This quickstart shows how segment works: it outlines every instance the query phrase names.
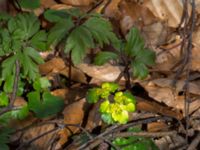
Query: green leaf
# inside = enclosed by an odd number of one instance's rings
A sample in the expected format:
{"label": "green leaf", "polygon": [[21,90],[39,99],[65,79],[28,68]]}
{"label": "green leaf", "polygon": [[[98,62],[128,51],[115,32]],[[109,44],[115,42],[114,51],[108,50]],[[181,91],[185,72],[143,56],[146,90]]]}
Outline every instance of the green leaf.
{"label": "green leaf", "polygon": [[40,118],[44,118],[49,116],[54,115],[62,110],[64,105],[64,101],[57,97],[52,95],[48,92],[44,92],[42,96],[42,101],[40,98],[40,93],[38,92],[32,92],[28,94],[28,103],[29,109],[33,111],[39,119]]}
{"label": "green leaf", "polygon": [[9,102],[9,99],[6,93],[5,92],[1,92],[0,95],[0,106],[8,106]]}
{"label": "green leaf", "polygon": [[102,120],[106,123],[109,124],[113,124],[114,122],[114,121],[110,113],[103,113],[101,116]]}
{"label": "green leaf", "polygon": [[2,62],[2,78],[5,79],[10,75],[12,75],[15,67],[15,63],[17,58],[16,55],[14,55],[6,59]]}
{"label": "green leaf", "polygon": [[132,56],[132,57],[136,56],[139,51],[143,49],[144,49],[144,41],[142,37],[140,36],[139,31],[138,29],[134,28],[132,28],[129,32],[126,38],[127,40],[127,42],[125,46],[125,52],[128,56]]}
{"label": "green leaf", "polygon": [[93,37],[96,41],[101,47],[105,44],[109,44],[113,42],[113,43],[117,41],[117,37],[115,35],[112,31],[112,27],[111,23],[107,20],[101,17],[90,17],[83,25],[87,27],[90,31]]}
{"label": "green leaf", "polygon": [[131,63],[131,65],[133,69],[133,74],[134,76],[139,78],[142,79],[146,78],[148,74],[148,69],[145,64],[144,64],[139,61],[135,61]]}
{"label": "green leaf", "polygon": [[65,10],[54,10],[50,9],[50,10],[45,11],[44,15],[45,19],[49,21],[50,22],[56,22],[63,21],[70,17],[69,13]]}
{"label": "green leaf", "polygon": [[51,45],[54,47],[66,36],[68,32],[74,25],[71,19],[66,19],[57,23],[50,29],[47,40],[47,46],[49,47]]}
{"label": "green leaf", "polygon": [[50,82],[49,81],[46,77],[41,77],[39,78],[38,78],[34,81],[33,86],[33,88],[37,91],[41,91],[42,89],[46,89],[51,86]]}
{"label": "green leaf", "polygon": [[11,141],[9,140],[11,135],[12,134],[14,130],[9,128],[1,128],[0,131],[0,140],[1,150],[9,150],[9,148],[7,144]]}
{"label": "green leaf", "polygon": [[12,93],[13,89],[14,81],[14,75],[11,75],[7,76],[7,77],[4,84],[3,90],[7,93]]}
{"label": "green leaf", "polygon": [[28,116],[29,112],[28,105],[24,105],[23,107],[18,110],[12,110],[11,112],[11,116],[15,119],[23,120],[24,119]]}
{"label": "green leaf", "polygon": [[26,47],[23,51],[23,54],[22,52],[18,52],[17,54],[21,63],[23,70],[23,75],[29,77],[29,79],[34,80],[35,80],[35,78],[39,75],[38,64],[40,64],[44,62],[40,55],[39,54],[36,50],[30,47]]}
{"label": "green leaf", "polygon": [[40,7],[40,0],[17,0],[20,6],[20,7],[28,9],[35,9]]}
{"label": "green leaf", "polygon": [[106,101],[102,102],[99,108],[99,111],[102,113],[110,113],[109,106],[110,106],[110,102],[108,100],[104,100]]}
{"label": "green leaf", "polygon": [[112,52],[99,52],[95,58],[94,62],[96,66],[97,65],[102,65],[110,60],[114,60],[118,58],[118,55]]}
{"label": "green leaf", "polygon": [[110,82],[106,82],[102,84],[101,87],[104,91],[115,92],[118,88],[119,90],[119,85],[115,83]]}
{"label": "green leaf", "polygon": [[136,56],[136,61],[143,63],[146,65],[151,66],[149,65],[154,65],[155,63],[155,57],[156,57],[154,52],[152,50],[148,49],[143,49],[141,50],[140,50]]}
{"label": "green leaf", "polygon": [[28,55],[26,56],[29,56],[32,60],[38,64],[40,64],[44,63],[44,61],[40,55],[39,52],[38,52],[34,49],[31,47],[27,47],[24,49],[24,53]]}
{"label": "green leaf", "polygon": [[99,100],[101,92],[101,89],[99,88],[91,88],[93,89],[89,89],[86,96],[86,101],[87,99],[88,103],[95,103]]}
{"label": "green leaf", "polygon": [[25,13],[23,14],[18,14],[15,19],[18,29],[20,29],[25,32],[23,39],[26,40],[27,40],[33,36],[33,35],[39,31],[40,27],[40,23],[38,19],[34,14],[30,13]]}
{"label": "green leaf", "polygon": [[72,53],[72,60],[74,64],[76,64],[80,63],[82,59],[83,59],[85,55],[87,50],[94,47],[94,43],[92,37],[92,36],[89,30],[83,26],[79,26],[72,31],[67,39],[65,48],[65,52],[68,53],[70,50]]}
{"label": "green leaf", "polygon": [[45,31],[43,30],[40,31],[34,35],[30,41],[32,46],[36,49],[40,50],[41,51],[47,50],[47,43],[46,45],[47,39],[47,35]]}

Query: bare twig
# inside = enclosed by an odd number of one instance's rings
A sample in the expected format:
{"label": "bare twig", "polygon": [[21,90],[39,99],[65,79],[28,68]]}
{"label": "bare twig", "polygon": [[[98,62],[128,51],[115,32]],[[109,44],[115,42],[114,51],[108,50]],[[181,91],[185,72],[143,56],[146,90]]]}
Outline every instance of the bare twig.
{"label": "bare twig", "polygon": [[16,95],[18,88],[18,82],[19,78],[20,68],[19,60],[16,60],[15,77],[14,82],[12,95],[11,95],[9,107],[12,108],[14,104],[15,98],[16,100]]}
{"label": "bare twig", "polygon": [[192,141],[187,150],[195,150],[200,142],[200,133],[198,133],[198,134],[193,141]]}

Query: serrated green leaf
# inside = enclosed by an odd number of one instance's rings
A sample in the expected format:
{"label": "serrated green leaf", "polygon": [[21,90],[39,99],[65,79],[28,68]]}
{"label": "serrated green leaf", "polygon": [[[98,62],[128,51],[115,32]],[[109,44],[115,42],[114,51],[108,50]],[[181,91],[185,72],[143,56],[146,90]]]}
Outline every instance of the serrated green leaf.
{"label": "serrated green leaf", "polygon": [[46,89],[51,86],[50,82],[49,81],[46,77],[41,77],[39,78],[38,78],[34,81],[33,86],[33,88],[37,91],[41,91],[42,89]]}
{"label": "serrated green leaf", "polygon": [[40,7],[40,0],[18,0],[18,2],[21,8],[31,9],[35,9]]}
{"label": "serrated green leaf", "polygon": [[11,18],[11,14],[10,16],[7,12],[0,12],[0,20],[5,20],[6,21],[10,19]]}
{"label": "serrated green leaf", "polygon": [[44,61],[40,55],[39,56],[39,52],[37,52],[34,48],[30,47],[26,47],[24,50],[24,53],[28,55],[26,56],[29,56],[32,60],[38,64],[40,64],[44,63]]}
{"label": "serrated green leaf", "polygon": [[100,88],[92,88],[94,89],[89,89],[86,96],[86,99],[88,103],[95,103],[99,100],[100,96],[101,92],[100,94],[101,90]]}
{"label": "serrated green leaf", "polygon": [[104,122],[108,124],[113,124],[114,122],[113,118],[112,118],[111,114],[107,113],[103,113],[102,115],[101,113],[101,117]]}
{"label": "serrated green leaf", "polygon": [[142,79],[146,78],[149,72],[148,73],[148,69],[145,64],[144,64],[139,61],[135,61],[131,63],[131,66],[133,70],[133,74],[134,76],[139,78]]}
{"label": "serrated green leaf", "polygon": [[105,19],[101,17],[92,17],[88,19],[83,25],[87,27],[90,31],[93,37],[102,48],[103,44],[109,44],[113,41],[117,41],[117,39],[115,35],[112,31],[112,26],[110,22]]}
{"label": "serrated green leaf", "polygon": [[68,32],[74,25],[71,19],[66,19],[57,23],[50,29],[47,40],[47,46],[49,47],[51,45],[54,47],[56,45],[66,36]]}
{"label": "serrated green leaf", "polygon": [[104,100],[106,101],[102,102],[99,108],[99,111],[102,113],[110,113],[109,110],[110,103],[109,100]]}
{"label": "serrated green leaf", "polygon": [[14,75],[10,75],[6,77],[8,78],[5,79],[4,87],[3,88],[6,93],[11,93],[13,91],[14,79]]}
{"label": "serrated green leaf", "polygon": [[9,148],[7,144],[8,144],[10,140],[9,141],[11,134],[15,131],[13,129],[9,128],[1,128],[0,131],[0,140],[1,150],[9,150]]}
{"label": "serrated green leaf", "polygon": [[134,28],[132,28],[129,32],[126,38],[127,42],[125,46],[125,50],[124,48],[125,53],[129,56],[133,56],[132,57],[136,56],[139,51],[143,49],[144,49],[144,41],[142,37],[140,36],[139,31],[138,29]]}
{"label": "serrated green leaf", "polygon": [[89,30],[83,26],[79,26],[72,31],[67,39],[65,48],[65,52],[68,53],[70,50],[72,53],[72,60],[74,64],[76,64],[80,63],[82,59],[83,59],[85,55],[87,50],[94,47],[94,43],[92,37],[92,36]]}
{"label": "serrated green leaf", "polygon": [[70,17],[69,13],[65,10],[54,10],[50,9],[50,10],[45,11],[44,15],[45,19],[51,22],[59,22],[65,20]]}
{"label": "serrated green leaf", "polygon": [[40,93],[38,92],[32,92],[28,94],[28,103],[29,109],[33,111],[39,119],[40,118],[44,118],[49,116],[54,115],[62,110],[64,105],[64,101],[57,97],[52,95],[48,92],[44,92],[42,96],[42,101],[40,98]]}
{"label": "serrated green leaf", "polygon": [[136,59],[135,60],[139,62],[144,63],[146,65],[151,66],[149,65],[154,65],[155,63],[155,57],[156,57],[154,52],[152,50],[148,49],[143,49],[141,50],[140,50],[136,56]]}
{"label": "serrated green leaf", "polygon": [[22,52],[24,53],[18,52],[18,57],[21,59],[19,59],[21,63],[23,74],[24,76],[29,78],[30,79],[34,81],[35,79],[39,74],[39,72],[37,64],[42,63],[43,61],[42,59],[37,52],[33,49],[29,47],[27,48]]}
{"label": "serrated green leaf", "polygon": [[26,118],[28,116],[29,112],[28,105],[23,105],[25,106],[21,106],[23,107],[18,110],[12,110],[11,113],[12,118],[22,120]]}
{"label": "serrated green leaf", "polygon": [[21,30],[25,32],[24,39],[25,40],[26,40],[30,38],[36,33],[39,31],[40,27],[40,23],[38,19],[34,14],[30,13],[26,13],[22,14],[18,14],[15,19],[16,23],[17,23],[17,27],[21,29]]}
{"label": "serrated green leaf", "polygon": [[15,67],[15,63],[17,58],[16,55],[14,55],[10,57],[3,61],[2,66],[2,78],[5,80],[7,77],[8,76],[12,74],[13,74],[14,69]]}
{"label": "serrated green leaf", "polygon": [[0,95],[0,106],[8,106],[9,102],[9,100],[8,96],[5,92],[1,92]]}
{"label": "serrated green leaf", "polygon": [[10,33],[15,32],[13,31],[17,29],[17,25],[14,18],[10,18],[8,22],[8,29]]}
{"label": "serrated green leaf", "polygon": [[99,52],[95,58],[94,62],[96,66],[97,65],[102,65],[110,60],[114,60],[118,58],[118,55],[112,52]]}
{"label": "serrated green leaf", "polygon": [[37,32],[32,38],[30,41],[32,46],[36,49],[42,51],[47,50],[47,43],[46,45],[47,39],[47,35],[45,31],[44,30],[40,30],[42,31]]}

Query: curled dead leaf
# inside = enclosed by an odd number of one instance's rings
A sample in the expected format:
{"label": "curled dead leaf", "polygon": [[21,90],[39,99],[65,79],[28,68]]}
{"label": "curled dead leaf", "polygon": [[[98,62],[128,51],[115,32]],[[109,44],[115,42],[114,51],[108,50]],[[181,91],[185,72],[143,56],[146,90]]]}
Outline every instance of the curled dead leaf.
{"label": "curled dead leaf", "polygon": [[[64,120],[64,124],[68,124],[81,125],[82,121],[83,121],[84,113],[84,106],[86,102],[86,100],[84,99],[80,99],[82,100],[73,103],[69,105],[63,110]],[[78,132],[79,130],[79,128],[74,126],[67,126],[67,128],[62,129],[59,133],[60,138],[56,146],[56,148],[61,148],[63,144],[65,144],[68,140],[69,136],[71,136],[73,134]]]}

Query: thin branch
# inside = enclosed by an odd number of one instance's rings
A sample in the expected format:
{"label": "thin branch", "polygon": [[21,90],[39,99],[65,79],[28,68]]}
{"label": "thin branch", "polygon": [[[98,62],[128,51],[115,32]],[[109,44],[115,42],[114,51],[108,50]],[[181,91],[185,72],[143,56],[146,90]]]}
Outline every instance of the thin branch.
{"label": "thin branch", "polygon": [[200,133],[197,133],[199,134],[195,137],[194,141],[193,139],[187,150],[195,150],[200,142]]}
{"label": "thin branch", "polygon": [[171,136],[177,134],[177,131],[168,131],[166,132],[128,132],[112,133],[111,135],[112,139],[116,138],[117,137],[125,137],[123,138],[128,137],[135,136],[150,137],[154,138],[156,137]]}
{"label": "thin branch", "polygon": [[14,104],[14,100],[15,101],[18,88],[18,83],[20,71],[20,67],[19,60],[16,60],[15,77],[14,82],[12,95],[11,95],[9,107],[12,108]]}

